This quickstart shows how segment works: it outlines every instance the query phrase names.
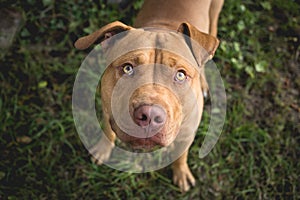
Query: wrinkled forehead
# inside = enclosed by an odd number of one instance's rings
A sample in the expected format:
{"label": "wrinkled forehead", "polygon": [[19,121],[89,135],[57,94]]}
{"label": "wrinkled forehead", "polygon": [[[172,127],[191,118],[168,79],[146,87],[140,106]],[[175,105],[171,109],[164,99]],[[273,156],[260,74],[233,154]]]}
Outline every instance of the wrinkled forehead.
{"label": "wrinkled forehead", "polygon": [[176,32],[167,30],[143,29],[136,29],[128,31],[112,36],[112,39],[114,43],[106,52],[106,56],[107,63],[111,63],[120,57],[130,52],[146,49],[156,49],[162,51],[166,51],[178,56],[182,59],[189,63],[191,66],[195,66],[196,69],[198,65],[191,50],[190,49],[188,44],[187,44],[185,36]]}

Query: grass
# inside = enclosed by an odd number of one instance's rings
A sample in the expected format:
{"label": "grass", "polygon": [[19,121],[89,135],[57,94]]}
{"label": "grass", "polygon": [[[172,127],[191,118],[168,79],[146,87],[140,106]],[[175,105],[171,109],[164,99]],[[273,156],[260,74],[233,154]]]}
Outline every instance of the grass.
{"label": "grass", "polygon": [[72,116],[71,103],[72,88],[78,68],[87,53],[75,50],[73,44],[77,38],[93,31],[107,23],[119,19],[130,24],[138,9],[141,1],[136,2],[125,10],[119,10],[117,6],[107,5],[102,1],[59,1],[49,0],[37,1],[33,0],[17,1],[4,0],[0,2],[1,7],[12,7],[21,10],[24,19],[23,24],[9,50],[2,52],[0,71],[0,135],[0,199],[300,199],[299,179],[300,169],[299,159],[300,155],[299,90],[300,86],[299,67],[300,20],[299,15],[300,4],[295,1],[271,0],[258,2],[249,0],[241,1],[226,0],[219,24],[219,37],[222,42],[215,59],[224,80],[227,94],[227,116],[224,129],[219,141],[211,153],[201,161],[198,157],[198,150],[201,143],[203,130],[207,129],[209,115],[205,114],[189,156],[189,164],[198,184],[184,195],[171,182],[171,171],[170,166],[155,172],[140,174],[120,172],[105,166],[98,167],[91,162],[87,151],[83,146],[76,132]]}

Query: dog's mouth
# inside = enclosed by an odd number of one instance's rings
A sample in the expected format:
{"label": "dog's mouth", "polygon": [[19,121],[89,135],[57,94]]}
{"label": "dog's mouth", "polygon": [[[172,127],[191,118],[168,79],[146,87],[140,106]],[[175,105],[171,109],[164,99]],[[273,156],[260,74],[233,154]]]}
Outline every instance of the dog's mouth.
{"label": "dog's mouth", "polygon": [[151,151],[155,150],[159,148],[165,147],[169,145],[169,141],[167,140],[162,140],[160,137],[161,134],[162,136],[162,133],[158,133],[157,136],[153,136],[149,138],[132,138],[132,140],[128,141],[127,144],[129,144],[132,149],[137,150],[142,150]]}
{"label": "dog's mouth", "polygon": [[166,120],[163,126],[159,129],[153,129],[149,128],[149,125],[141,128],[139,132],[126,132],[120,129],[120,127],[116,124],[115,120],[111,119],[110,124],[112,129],[116,134],[119,139],[128,146],[134,150],[137,150],[152,151],[156,149],[169,146],[175,139],[178,133],[179,127],[180,126],[174,126],[170,127],[169,124],[168,120]]}

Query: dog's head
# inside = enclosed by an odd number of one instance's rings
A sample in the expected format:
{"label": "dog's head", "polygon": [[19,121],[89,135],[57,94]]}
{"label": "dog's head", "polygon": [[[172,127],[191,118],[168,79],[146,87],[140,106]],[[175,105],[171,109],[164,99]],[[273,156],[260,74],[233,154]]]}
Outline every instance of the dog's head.
{"label": "dog's head", "polygon": [[112,129],[120,139],[135,148],[151,149],[156,146],[167,146],[173,142],[184,125],[186,134],[191,134],[195,132],[200,121],[203,107],[203,93],[207,91],[207,86],[204,75],[204,65],[207,60],[212,58],[219,43],[217,39],[207,34],[201,32],[191,25],[187,23],[182,23],[176,32],[167,30],[145,29],[136,29],[118,22],[114,22],[93,33],[80,39],[75,43],[75,47],[79,49],[85,49],[95,43],[100,43],[105,53],[109,65],[103,75],[101,82],[101,94],[103,110],[109,122]]}

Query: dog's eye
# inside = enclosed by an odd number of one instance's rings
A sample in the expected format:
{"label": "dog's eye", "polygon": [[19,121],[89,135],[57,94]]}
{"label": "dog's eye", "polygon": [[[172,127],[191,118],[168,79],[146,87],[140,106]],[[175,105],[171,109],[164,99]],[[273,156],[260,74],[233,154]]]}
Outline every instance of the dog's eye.
{"label": "dog's eye", "polygon": [[186,78],[186,74],[185,71],[181,70],[177,71],[177,72],[175,76],[175,81],[181,82],[185,81],[187,77]]}
{"label": "dog's eye", "polygon": [[132,75],[133,73],[133,66],[130,64],[125,64],[123,67],[123,72],[128,75]]}

